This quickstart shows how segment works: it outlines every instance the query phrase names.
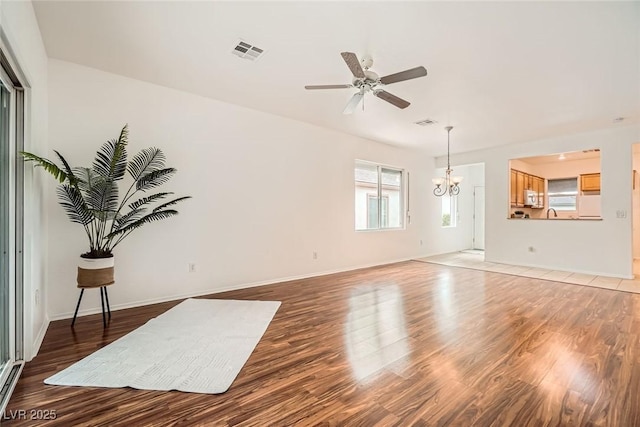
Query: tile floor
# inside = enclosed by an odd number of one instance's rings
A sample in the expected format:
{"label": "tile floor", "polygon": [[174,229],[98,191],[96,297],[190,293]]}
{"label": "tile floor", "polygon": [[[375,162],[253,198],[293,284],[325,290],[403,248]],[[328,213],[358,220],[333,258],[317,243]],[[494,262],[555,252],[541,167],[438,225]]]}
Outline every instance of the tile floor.
{"label": "tile floor", "polygon": [[635,259],[633,269],[635,278],[631,280],[604,276],[597,276],[566,271],[552,270],[488,262],[484,262],[484,251],[467,250],[464,251],[416,259],[418,261],[501,273],[560,282],[610,289],[640,294],[640,259]]}

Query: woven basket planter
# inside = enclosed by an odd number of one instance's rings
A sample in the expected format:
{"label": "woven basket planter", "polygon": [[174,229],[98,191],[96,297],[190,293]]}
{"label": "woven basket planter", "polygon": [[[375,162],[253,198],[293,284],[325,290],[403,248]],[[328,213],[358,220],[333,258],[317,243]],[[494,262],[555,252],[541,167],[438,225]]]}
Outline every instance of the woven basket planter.
{"label": "woven basket planter", "polygon": [[114,257],[92,259],[79,257],[77,273],[77,284],[78,288],[96,288],[110,285],[114,283]]}

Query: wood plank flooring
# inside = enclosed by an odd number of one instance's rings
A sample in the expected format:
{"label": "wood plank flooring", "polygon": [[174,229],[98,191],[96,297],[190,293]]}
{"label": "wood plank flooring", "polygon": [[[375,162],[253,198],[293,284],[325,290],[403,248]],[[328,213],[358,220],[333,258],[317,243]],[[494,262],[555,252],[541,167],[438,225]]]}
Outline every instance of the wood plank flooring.
{"label": "wood plank flooring", "polygon": [[[42,380],[176,305],[179,301],[114,312],[110,325],[103,331],[100,314],[79,318],[73,331],[68,320],[52,322],[38,356],[26,366],[4,416],[3,425],[188,426],[334,426],[560,426],[621,427],[640,426],[640,295],[602,289],[412,261],[207,296],[212,298],[277,300],[283,302],[267,331],[228,392],[218,395],[114,389],[45,386]],[[28,419],[33,415],[47,414],[36,410],[55,411],[56,420]],[[27,419],[7,419],[25,409]]]}

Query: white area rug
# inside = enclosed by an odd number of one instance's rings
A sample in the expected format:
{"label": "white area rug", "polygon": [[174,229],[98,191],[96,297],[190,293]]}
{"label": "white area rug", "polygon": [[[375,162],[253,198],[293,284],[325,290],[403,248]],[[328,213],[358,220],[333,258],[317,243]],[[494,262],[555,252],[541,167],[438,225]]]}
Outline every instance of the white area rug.
{"label": "white area rug", "polygon": [[188,299],[137,329],[45,380],[45,384],[70,386],[117,387],[129,387],[148,390],[175,390],[200,393],[223,393],[229,388],[261,338],[280,305],[278,301],[261,301]]}

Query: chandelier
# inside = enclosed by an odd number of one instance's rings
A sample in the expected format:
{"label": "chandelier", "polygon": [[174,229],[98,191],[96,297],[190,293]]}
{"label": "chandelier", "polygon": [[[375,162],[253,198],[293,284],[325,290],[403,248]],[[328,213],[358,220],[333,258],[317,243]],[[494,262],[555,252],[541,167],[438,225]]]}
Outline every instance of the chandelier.
{"label": "chandelier", "polygon": [[459,184],[463,179],[463,177],[457,176],[451,176],[450,158],[449,147],[450,143],[449,138],[450,132],[453,128],[451,125],[444,128],[447,132],[447,167],[444,177],[434,178],[431,180],[435,186],[433,193],[437,196],[442,196],[447,193],[449,196],[458,195],[460,190]]}

